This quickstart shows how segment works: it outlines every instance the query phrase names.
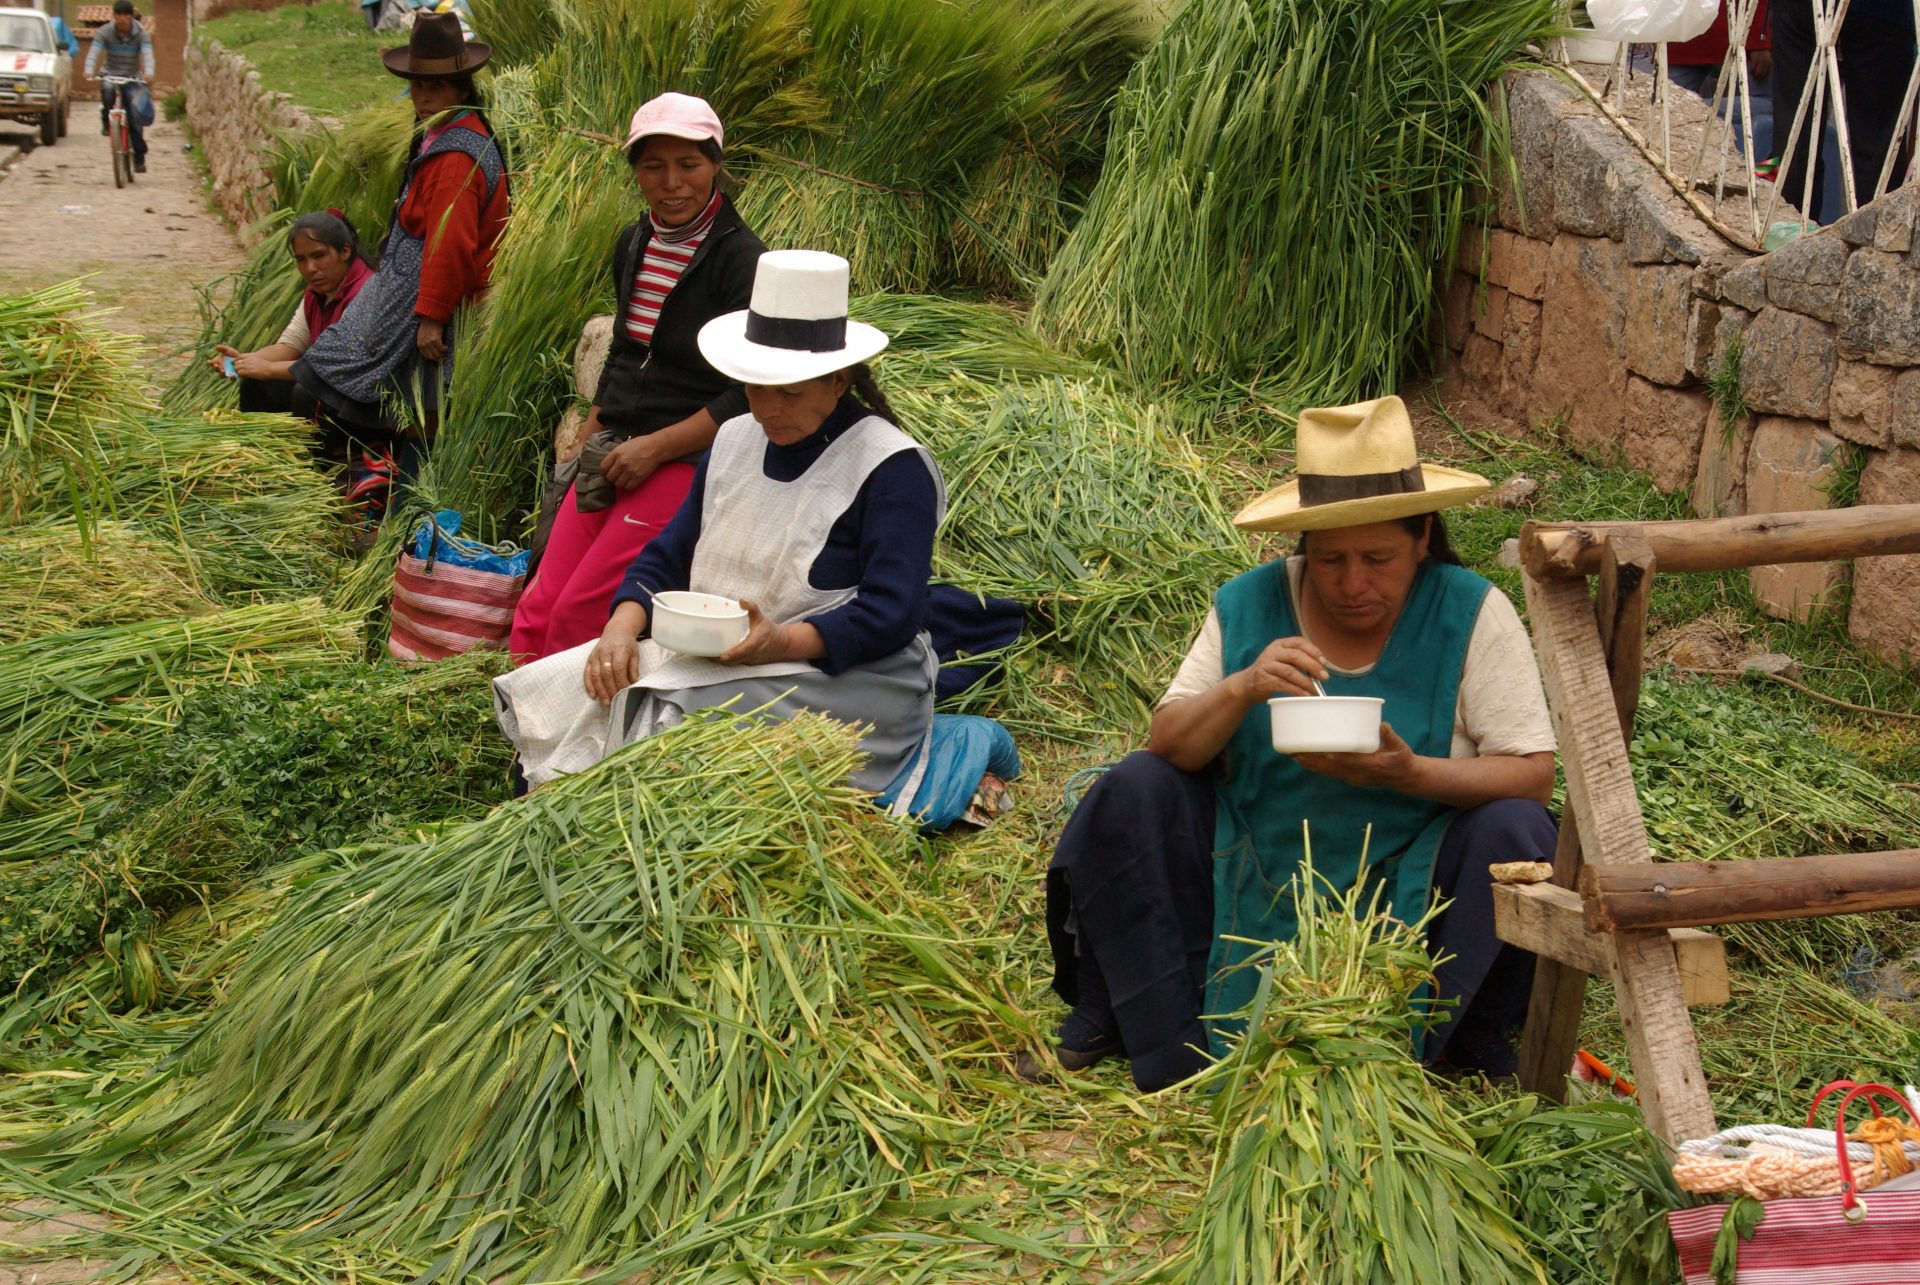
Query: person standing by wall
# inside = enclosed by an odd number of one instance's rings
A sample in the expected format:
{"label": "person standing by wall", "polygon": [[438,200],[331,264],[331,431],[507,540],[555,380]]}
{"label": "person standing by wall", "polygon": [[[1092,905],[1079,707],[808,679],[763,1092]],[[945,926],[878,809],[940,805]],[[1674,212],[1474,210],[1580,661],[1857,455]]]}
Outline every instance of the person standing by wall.
{"label": "person standing by wall", "polygon": [[[1915,58],[1915,24],[1910,0],[1851,0],[1835,43],[1844,98],[1856,205],[1871,201],[1881,170],[1898,129],[1902,100]],[[1815,0],[1772,0],[1769,14],[1775,73],[1773,93],[1777,151],[1784,157],[1790,149],[1795,154],[1781,174],[1782,196],[1797,204],[1802,201],[1810,155],[1815,166],[1812,208],[1802,212],[1819,224],[1839,218],[1846,210],[1822,199],[1824,161],[1819,157],[1820,143],[1803,121],[1797,148],[1788,137],[1807,84],[1816,47]],[[1901,185],[1904,167],[1897,158],[1888,187]],[[1832,119],[1831,106],[1823,115]]]}
{"label": "person standing by wall", "polygon": [[[104,75],[140,82],[150,81],[154,74],[154,56],[150,37],[136,16],[133,0],[114,0],[112,22],[94,33],[84,72],[89,79],[98,79],[104,67]],[[128,132],[133,152],[135,172],[144,173],[148,150],[143,131],[152,114],[151,98],[146,83],[127,83],[116,86],[101,85],[101,134],[108,132],[108,113],[117,95],[126,111]]]}

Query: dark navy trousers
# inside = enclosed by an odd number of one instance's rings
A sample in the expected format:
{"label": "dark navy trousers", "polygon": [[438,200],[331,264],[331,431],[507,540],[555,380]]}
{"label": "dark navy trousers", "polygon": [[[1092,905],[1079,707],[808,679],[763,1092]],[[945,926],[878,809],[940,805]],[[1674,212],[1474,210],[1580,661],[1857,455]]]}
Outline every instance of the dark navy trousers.
{"label": "dark navy trousers", "polygon": [[[1207,1046],[1200,1015],[1213,937],[1214,798],[1210,780],[1143,751],[1129,755],[1099,780],[1076,809],[1058,843],[1047,876],[1047,920],[1055,967],[1054,989],[1070,1003],[1078,1003],[1081,960],[1089,954],[1105,980],[1117,1025],[1139,1083],[1166,1083],[1157,1068],[1190,1064],[1189,1045]],[[1531,800],[1508,799],[1459,812],[1436,851],[1433,888],[1452,904],[1429,928],[1429,949],[1436,957],[1451,956],[1437,969],[1437,996],[1455,1004],[1426,1040],[1427,1058],[1494,1073],[1512,1072],[1514,1056],[1507,1032],[1524,1014],[1530,992],[1534,958],[1494,936],[1490,866],[1501,861],[1552,860],[1558,825],[1549,809]]]}

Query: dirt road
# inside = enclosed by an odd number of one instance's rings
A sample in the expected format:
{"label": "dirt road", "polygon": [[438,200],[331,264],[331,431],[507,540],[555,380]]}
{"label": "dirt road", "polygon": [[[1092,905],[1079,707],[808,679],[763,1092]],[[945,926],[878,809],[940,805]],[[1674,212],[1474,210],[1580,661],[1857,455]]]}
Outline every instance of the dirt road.
{"label": "dirt road", "polygon": [[148,130],[148,171],[127,189],[114,189],[105,139],[99,135],[98,112],[90,103],[75,103],[69,134],[52,147],[38,146],[35,127],[0,120],[0,160],[16,145],[32,147],[0,173],[0,293],[29,289],[87,274],[108,326],[143,337],[151,347],[149,366],[165,380],[179,367],[180,353],[198,335],[197,289],[240,267],[245,257],[219,216],[211,210],[179,125],[161,120]]}

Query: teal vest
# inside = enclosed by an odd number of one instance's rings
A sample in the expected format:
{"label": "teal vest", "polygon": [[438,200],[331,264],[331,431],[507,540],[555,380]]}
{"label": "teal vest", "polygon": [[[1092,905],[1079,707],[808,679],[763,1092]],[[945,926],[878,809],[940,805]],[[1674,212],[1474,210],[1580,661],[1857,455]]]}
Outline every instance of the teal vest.
{"label": "teal vest", "polygon": [[[1305,857],[1304,821],[1310,838],[1315,875],[1344,891],[1361,878],[1363,849],[1367,877],[1383,882],[1386,898],[1403,919],[1414,920],[1426,910],[1435,851],[1454,810],[1442,804],[1385,789],[1354,787],[1305,769],[1272,748],[1269,712],[1263,703],[1249,713],[1226,745],[1224,777],[1215,783],[1214,938],[1205,1013],[1222,1017],[1247,1006],[1258,984],[1257,969],[1232,967],[1258,948],[1229,938],[1287,942],[1296,934],[1296,919],[1289,883]],[[1450,753],[1459,686],[1469,641],[1490,582],[1456,565],[1428,562],[1422,567],[1376,666],[1362,676],[1333,673],[1323,684],[1328,694],[1384,697],[1383,718],[1417,755],[1447,757]],[[1219,589],[1214,602],[1222,631],[1224,674],[1249,667],[1272,640],[1301,634],[1289,591],[1284,558],[1242,574]],[[1216,1054],[1230,1024],[1210,1023]]]}

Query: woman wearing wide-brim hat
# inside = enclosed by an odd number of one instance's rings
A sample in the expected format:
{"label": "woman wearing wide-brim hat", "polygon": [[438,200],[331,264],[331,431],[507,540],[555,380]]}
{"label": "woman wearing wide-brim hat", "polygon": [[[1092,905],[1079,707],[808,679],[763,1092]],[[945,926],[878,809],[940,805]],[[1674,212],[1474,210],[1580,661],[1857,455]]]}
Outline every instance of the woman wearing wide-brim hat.
{"label": "woman wearing wide-brim hat", "polygon": [[[620,745],[671,726],[688,714],[725,705],[782,716],[810,709],[862,727],[866,762],[850,779],[876,794],[894,785],[902,812],[913,797],[927,761],[937,665],[925,628],[934,536],[945,510],[944,482],[930,453],[900,429],[865,364],[888,344],[883,332],[848,318],[849,265],[839,256],[811,251],[774,251],[759,257],[749,308],[713,319],[699,333],[700,350],[718,371],[743,384],[749,411],[722,424],[680,510],[632,563],[600,639],[537,661],[495,680],[497,711],[529,786],[589,765]],[[647,635],[655,594],[685,589],[739,601],[749,614],[746,639],[712,660],[668,651]]]}
{"label": "woman wearing wide-brim hat", "polygon": [[320,337],[292,369],[306,409],[349,444],[353,466],[411,474],[421,442],[436,428],[441,389],[451,373],[452,322],[458,308],[484,291],[509,212],[506,159],[487,120],[475,76],[491,56],[490,46],[465,39],[456,13],[417,17],[407,45],[381,54],[386,70],[407,80],[418,125],[377,272],[343,316]]}
{"label": "woman wearing wide-brim hat", "polygon": [[[1385,399],[1301,413],[1296,441],[1298,475],[1251,503],[1235,520],[1244,530],[1300,532],[1297,549],[1224,584],[1153,719],[1147,750],[1126,757],[1091,789],[1064,830],[1048,873],[1048,921],[1059,993],[1076,1006],[1060,1030],[1059,1062],[1070,1070],[1126,1055],[1140,1089],[1161,1089],[1192,1075],[1237,1027],[1231,1020],[1201,1021],[1244,1008],[1258,983],[1255,969],[1236,967],[1254,948],[1226,939],[1290,940],[1296,927],[1285,889],[1304,859],[1303,820],[1309,828],[1315,874],[1344,888],[1365,877],[1381,880],[1397,914],[1416,921],[1436,894],[1453,902],[1431,931],[1440,999],[1458,1004],[1424,1041],[1428,1061],[1500,1075],[1515,1069],[1509,1031],[1529,996],[1531,957],[1503,946],[1493,934],[1489,863],[1550,858],[1557,827],[1547,808],[1554,776],[1554,741],[1528,637],[1510,601],[1453,556],[1440,511],[1486,492],[1483,478],[1418,460],[1411,420],[1397,396]],[[1378,752],[1286,755],[1273,750],[1268,699],[1316,695],[1316,682],[1329,694],[1385,699]]]}

